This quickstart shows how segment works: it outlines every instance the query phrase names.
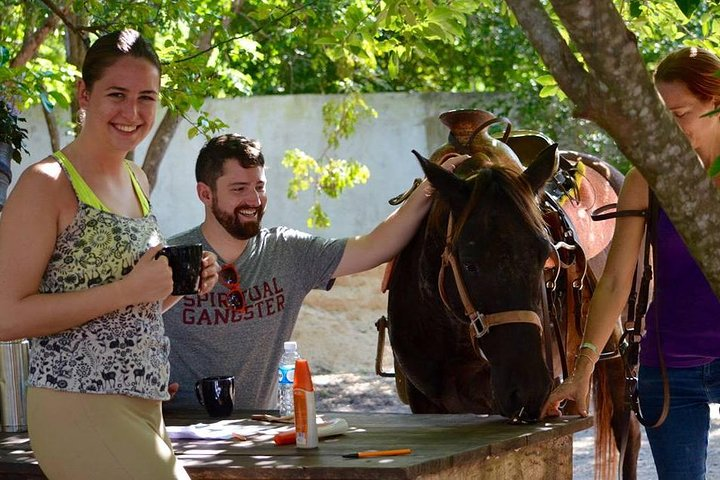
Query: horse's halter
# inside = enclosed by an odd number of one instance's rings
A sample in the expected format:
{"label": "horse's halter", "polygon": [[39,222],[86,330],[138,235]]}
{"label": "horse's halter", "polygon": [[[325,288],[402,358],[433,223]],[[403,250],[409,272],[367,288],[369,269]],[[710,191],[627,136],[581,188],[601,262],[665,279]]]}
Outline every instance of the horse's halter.
{"label": "horse's halter", "polygon": [[[497,325],[513,323],[530,323],[537,326],[542,336],[543,327],[536,312],[528,310],[521,310],[507,311],[488,314],[479,312],[474,306],[470,297],[466,286],[461,274],[459,265],[453,247],[453,214],[449,213],[445,246],[441,258],[442,262],[438,278],[438,287],[441,299],[448,311],[453,312],[447,298],[444,285],[446,267],[451,266],[457,290],[463,305],[465,315],[470,321],[470,325],[474,332],[475,339],[479,339],[489,332],[490,328]],[[476,341],[477,350],[482,351]]]}
{"label": "horse's halter", "polygon": [[[481,313],[473,304],[461,273],[461,268],[454,252],[453,234],[454,222],[452,212],[449,213],[444,250],[441,256],[441,266],[438,276],[438,290],[442,301],[446,309],[457,317],[449,303],[445,287],[445,271],[448,266],[452,269],[454,281],[466,316],[470,323],[470,332],[475,350],[483,357],[487,359],[479,344],[478,340],[488,333],[492,326],[514,323],[529,323],[537,326],[545,347],[545,356],[549,371],[556,381],[560,380],[556,375],[568,376],[567,358],[558,318],[559,313],[555,309],[554,302],[550,301],[554,294],[561,271],[566,270],[574,264],[578,271],[578,275],[572,282],[572,289],[577,305],[581,304],[582,292],[587,271],[587,265],[583,249],[575,240],[572,227],[562,210],[549,195],[545,200],[547,211],[557,213],[559,232],[547,231],[551,248],[550,257],[555,261],[555,270],[551,277],[541,280],[542,320],[534,310],[517,310],[492,313]],[[559,358],[558,366],[554,360],[552,335],[542,335],[545,331],[554,332]],[[575,311],[575,320],[580,329],[580,306]],[[568,252],[572,257],[568,262],[564,261],[560,251]],[[560,237],[554,244],[552,239]],[[552,272],[546,268],[546,273]],[[556,366],[560,371],[556,372]]]}

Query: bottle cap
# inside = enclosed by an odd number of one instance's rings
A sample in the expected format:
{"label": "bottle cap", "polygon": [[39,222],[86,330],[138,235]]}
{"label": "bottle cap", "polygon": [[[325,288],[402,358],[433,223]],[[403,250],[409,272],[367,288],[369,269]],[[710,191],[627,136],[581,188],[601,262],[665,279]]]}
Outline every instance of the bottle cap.
{"label": "bottle cap", "polygon": [[312,391],[314,390],[311,377],[311,374],[308,362],[306,359],[297,359],[295,364],[295,368],[294,381],[293,387],[301,389],[308,391]]}
{"label": "bottle cap", "polygon": [[297,342],[293,341],[288,341],[284,342],[284,350],[287,351],[293,351],[297,350]]}

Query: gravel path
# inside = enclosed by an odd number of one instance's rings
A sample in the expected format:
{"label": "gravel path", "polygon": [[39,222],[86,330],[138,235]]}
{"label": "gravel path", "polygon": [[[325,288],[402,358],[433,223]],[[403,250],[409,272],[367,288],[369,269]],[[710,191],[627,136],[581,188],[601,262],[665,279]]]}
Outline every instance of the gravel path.
{"label": "gravel path", "polygon": [[[342,374],[312,375],[315,386],[318,410],[341,412],[370,411],[394,413],[410,413],[409,407],[399,400],[395,391],[394,379],[379,377],[373,374],[350,373]],[[573,458],[573,478],[577,480],[593,480],[594,429],[590,429],[574,435],[573,444],[574,453]],[[712,407],[712,429],[710,433],[710,449],[708,453],[708,480],[720,480],[720,415],[717,404]],[[638,479],[649,480],[656,478],[651,451],[643,432],[643,438],[638,466]]]}

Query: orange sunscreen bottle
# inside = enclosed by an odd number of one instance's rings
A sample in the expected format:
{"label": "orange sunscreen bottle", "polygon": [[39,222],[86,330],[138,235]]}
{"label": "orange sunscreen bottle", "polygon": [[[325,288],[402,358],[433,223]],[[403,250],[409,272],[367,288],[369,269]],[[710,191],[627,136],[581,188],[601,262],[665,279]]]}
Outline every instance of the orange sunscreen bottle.
{"label": "orange sunscreen bottle", "polygon": [[306,359],[297,359],[296,362],[293,390],[295,425],[296,443],[297,448],[302,448],[309,449],[318,447],[318,430],[316,416],[315,396],[309,366]]}

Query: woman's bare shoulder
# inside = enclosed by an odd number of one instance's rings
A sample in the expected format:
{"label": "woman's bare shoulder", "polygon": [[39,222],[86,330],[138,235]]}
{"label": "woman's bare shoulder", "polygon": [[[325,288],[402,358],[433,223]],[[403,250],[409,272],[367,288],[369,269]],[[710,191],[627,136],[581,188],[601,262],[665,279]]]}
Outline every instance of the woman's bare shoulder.
{"label": "woman's bare shoulder", "polygon": [[646,181],[642,175],[637,169],[633,167],[626,174],[625,178],[618,202],[620,209],[645,209],[648,205],[648,199],[649,187]]}
{"label": "woman's bare shoulder", "polygon": [[50,156],[42,160],[36,162],[25,169],[20,176],[16,184],[15,189],[21,188],[27,184],[34,186],[44,186],[50,189],[63,175],[61,166],[54,157]]}
{"label": "woman's bare shoulder", "polygon": [[65,199],[70,199],[74,198],[71,186],[60,165],[54,158],[50,156],[31,165],[22,172],[14,186],[8,199],[8,204],[15,200],[22,204],[25,210],[34,206],[50,210],[62,204]]}

